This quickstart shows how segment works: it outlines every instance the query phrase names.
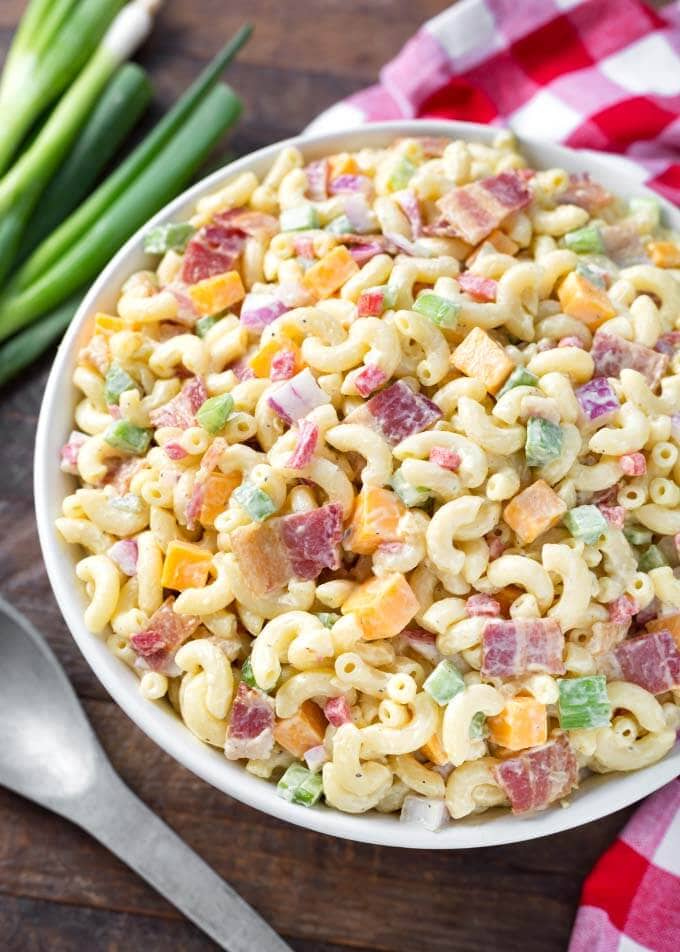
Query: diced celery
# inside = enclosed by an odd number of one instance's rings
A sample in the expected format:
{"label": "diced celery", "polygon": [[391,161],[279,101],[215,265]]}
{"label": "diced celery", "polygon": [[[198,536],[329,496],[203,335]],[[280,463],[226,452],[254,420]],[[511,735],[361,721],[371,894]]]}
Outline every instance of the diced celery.
{"label": "diced celery", "polygon": [[412,177],[416,170],[416,166],[406,157],[402,156],[394,165],[387,181],[388,187],[391,191],[398,191],[405,188]]}
{"label": "diced celery", "polygon": [[629,200],[629,207],[631,214],[637,218],[651,231],[659,227],[661,220],[661,208],[659,203],[655,198],[649,197],[635,197]]}
{"label": "diced celery", "polygon": [[406,506],[410,508],[423,506],[427,502],[430,497],[429,491],[424,487],[414,487],[406,480],[402,472],[401,467],[395,471],[390,480],[390,484],[401,500]]}
{"label": "diced celery", "polygon": [[189,223],[185,221],[180,223],[170,223],[156,226],[147,232],[144,239],[144,251],[152,254],[162,254],[170,250],[180,253],[184,251],[190,239],[197,230]]}
{"label": "diced celery", "polygon": [[283,232],[315,229],[319,227],[319,222],[316,210],[312,205],[305,203],[282,211],[280,215],[280,225]]}
{"label": "diced celery", "polygon": [[336,622],[342,617],[339,614],[331,612],[321,612],[317,613],[317,617],[326,628],[332,628]]}
{"label": "diced celery", "polygon": [[603,533],[606,533],[608,525],[606,519],[596,505],[582,505],[569,510],[563,518],[563,522],[573,537],[582,541],[587,545],[594,545]]}
{"label": "diced celery", "polygon": [[122,393],[136,387],[135,381],[118,363],[113,362],[106,373],[104,395],[107,404],[112,405],[118,405]]}
{"label": "diced celery", "polygon": [[486,723],[486,716],[482,711],[478,711],[473,717],[470,723],[469,734],[469,738],[472,740],[476,740],[484,738],[487,735],[488,731]]}
{"label": "diced celery", "polygon": [[196,414],[196,418],[199,425],[212,434],[219,433],[225,425],[233,409],[234,403],[233,397],[228,393],[224,393],[208,399],[201,406]]}
{"label": "diced celery", "polygon": [[538,377],[523,367],[516,367],[512,372],[502,387],[496,395],[499,398],[512,389],[519,386],[530,386],[535,387],[538,383]]}
{"label": "diced celery", "polygon": [[559,696],[557,706],[560,726],[566,730],[596,728],[606,726],[611,722],[611,707],[606,688],[606,677],[602,675],[589,675],[587,676],[558,680]]}
{"label": "diced celery", "polygon": [[257,688],[258,686],[255,679],[252,668],[251,657],[249,656],[243,663],[241,669],[241,679],[249,688]]}
{"label": "diced celery", "polygon": [[351,223],[348,217],[344,214],[335,218],[326,226],[325,231],[338,235],[355,233],[356,230]]}
{"label": "diced celery", "polygon": [[418,295],[412,309],[416,312],[428,318],[434,325],[450,328],[456,325],[461,306],[456,303],[432,292],[426,291]]}
{"label": "diced celery", "polygon": [[589,225],[567,233],[564,237],[564,242],[566,247],[575,252],[581,254],[603,254],[605,251],[604,245],[599,228],[594,225]]}
{"label": "diced celery", "polygon": [[115,448],[134,455],[144,455],[148,450],[152,436],[152,430],[136,426],[126,420],[118,420],[111,424],[106,431],[104,439],[107,444]]}
{"label": "diced celery", "polygon": [[320,774],[313,773],[301,765],[294,763],[289,766],[279,781],[277,788],[278,795],[289,802],[309,807],[318,802],[323,791],[322,778]]}
{"label": "diced celery", "polygon": [[459,671],[450,660],[444,658],[424,681],[423,688],[441,707],[445,705],[465,688],[465,683]]}
{"label": "diced celery", "polygon": [[584,277],[588,282],[597,287],[604,290],[607,286],[606,277],[606,272],[594,265],[581,262],[578,262],[576,269],[577,273]]}
{"label": "diced celery", "polygon": [[243,507],[253,520],[258,521],[263,521],[275,512],[277,508],[270,496],[250,481],[245,481],[231,494],[236,502]]}
{"label": "diced celery", "polygon": [[648,572],[652,569],[658,568],[668,565],[667,561],[663,553],[659,547],[655,545],[650,545],[641,556],[638,563],[638,569],[642,572]]}
{"label": "diced celery", "polygon": [[563,432],[560,426],[540,417],[530,417],[527,422],[525,451],[527,465],[531,467],[540,467],[559,457],[562,449],[563,439]]}
{"label": "diced celery", "polygon": [[209,331],[220,319],[218,316],[212,315],[207,315],[198,319],[194,327],[196,335],[203,339]]}
{"label": "diced celery", "polygon": [[652,540],[652,532],[638,525],[625,525],[623,529],[623,533],[628,542],[632,545],[640,546],[649,544]]}

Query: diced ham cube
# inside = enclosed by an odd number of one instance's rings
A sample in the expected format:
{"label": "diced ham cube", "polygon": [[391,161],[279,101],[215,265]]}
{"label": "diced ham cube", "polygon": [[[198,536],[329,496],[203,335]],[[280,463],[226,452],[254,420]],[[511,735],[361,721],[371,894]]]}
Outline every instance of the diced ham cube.
{"label": "diced ham cube", "polygon": [[272,381],[287,380],[291,378],[295,375],[297,362],[297,357],[295,352],[288,348],[282,348],[272,357],[269,376]]}
{"label": "diced ham cube", "polygon": [[658,694],[680,685],[680,652],[670,631],[665,628],[623,641],[610,654],[603,657],[600,667],[609,677],[633,682],[653,694]]}
{"label": "diced ham cube", "polygon": [[617,624],[624,624],[637,613],[637,606],[633,597],[627,594],[623,594],[608,605],[609,616],[611,621]]}
{"label": "diced ham cube", "polygon": [[619,464],[624,474],[633,477],[643,475],[647,472],[646,458],[642,453],[637,452],[622,455],[619,460]]}
{"label": "diced ham cube", "polygon": [[342,538],[342,507],[337,503],[332,503],[318,509],[289,515],[281,518],[279,523],[282,541],[287,550],[294,575],[301,580],[315,579],[324,568],[335,569],[339,566],[339,557],[338,546]]}
{"label": "diced ham cube", "polygon": [[197,630],[201,620],[195,616],[175,613],[173,609],[175,598],[170,595],[151,617],[147,628],[131,636],[130,643],[137,654],[139,666],[158,672],[174,676],[179,672],[174,662],[176,650]]}
{"label": "diced ham cube", "polygon": [[667,355],[659,353],[644,345],[626,340],[617,335],[601,332],[595,335],[591,349],[591,355],[594,361],[596,377],[618,377],[622,369],[634,369],[641,373],[653,389],[658,384],[666,369],[669,359]]}
{"label": "diced ham cube", "polygon": [[588,173],[578,173],[569,175],[569,182],[567,188],[559,197],[559,204],[573,204],[585,209],[591,216],[608,205],[613,201],[613,195],[597,182],[592,181]]}
{"label": "diced ham cube", "polygon": [[358,317],[381,316],[384,310],[385,292],[382,287],[375,287],[362,292],[357,303],[357,313]]}
{"label": "diced ham cube", "polygon": [[533,672],[546,672],[552,674],[562,674],[566,671],[563,663],[564,637],[558,622],[553,619],[516,619],[512,621],[492,621],[487,624],[482,634],[482,675],[489,677],[510,678]]}
{"label": "diced ham cube", "polygon": [[332,726],[339,727],[346,723],[351,723],[351,717],[349,703],[343,695],[328,699],[323,709],[325,717]]}
{"label": "diced ham cube", "polygon": [[498,284],[495,280],[478,275],[468,271],[458,276],[457,281],[462,291],[468,294],[476,300],[482,302],[495,302],[497,293]]}
{"label": "diced ham cube", "polygon": [[292,469],[303,469],[308,466],[312,459],[318,443],[319,433],[319,429],[317,425],[309,420],[303,418],[297,424],[298,432],[298,436],[295,448],[288,461],[287,466]]}
{"label": "diced ham cube", "polygon": [[624,527],[625,519],[625,509],[620,506],[598,505],[598,507],[603,516],[612,527],[621,529]]}
{"label": "diced ham cube", "polygon": [[354,379],[354,384],[358,392],[362,397],[367,398],[377,389],[385,383],[388,378],[382,369],[376,365],[370,364],[366,364]]}
{"label": "diced ham cube", "polygon": [[442,414],[440,408],[431,400],[419,393],[415,393],[404,381],[398,381],[386,389],[376,394],[362,407],[348,416],[346,422],[370,422],[390,445],[396,445],[408,436],[422,431],[441,418]]}
{"label": "diced ham cube", "polygon": [[87,435],[78,431],[72,431],[69,437],[68,442],[61,447],[60,454],[60,471],[73,475],[78,475],[77,463],[78,453],[81,447],[88,439]]}
{"label": "diced ham cube", "polygon": [[435,233],[448,234],[461,237],[471,245],[476,245],[485,238],[504,221],[507,216],[527,206],[531,200],[531,193],[522,177],[516,171],[506,171],[498,175],[451,190],[436,202],[442,216],[434,225]]}
{"label": "diced ham cube", "polygon": [[270,756],[274,742],[274,701],[268,695],[241,682],[233,702],[230,720],[225,743],[225,756],[232,761],[243,758],[252,759],[265,759]]}
{"label": "diced ham cube", "polygon": [[167,426],[185,429],[195,425],[195,414],[202,405],[208,398],[208,393],[203,380],[199,377],[193,377],[184,384],[179,394],[160,407],[152,411],[149,416],[151,424],[156,428]]}
{"label": "diced ham cube", "polygon": [[543,809],[553,802],[565,796],[576,786],[578,779],[578,767],[576,759],[568,740],[563,734],[539,747],[524,751],[504,761],[493,768],[495,778],[508,797],[514,814],[519,814]]}
{"label": "diced ham cube", "polygon": [[458,470],[462,461],[462,457],[455,451],[443,446],[435,446],[430,450],[429,461],[453,472]]}
{"label": "diced ham cube", "polygon": [[501,604],[491,596],[480,593],[471,596],[467,598],[465,608],[467,615],[470,617],[482,616],[483,617],[498,617],[501,613]]}

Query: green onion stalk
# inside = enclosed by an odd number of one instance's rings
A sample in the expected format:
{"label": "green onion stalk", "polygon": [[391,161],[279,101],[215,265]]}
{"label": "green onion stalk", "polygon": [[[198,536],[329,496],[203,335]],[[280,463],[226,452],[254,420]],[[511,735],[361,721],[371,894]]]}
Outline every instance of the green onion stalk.
{"label": "green onion stalk", "polygon": [[126,0],[31,0],[9,51],[0,82],[0,175],[8,168],[22,141],[40,116],[72,82],[88,60]]}
{"label": "green onion stalk", "polygon": [[5,277],[14,259],[21,236],[36,202],[76,138],[83,124],[115,72],[147,36],[153,22],[153,13],[159,4],[159,0],[134,0],[121,10],[109,28],[97,49],[58,104],[34,140],[0,182],[0,282]]}

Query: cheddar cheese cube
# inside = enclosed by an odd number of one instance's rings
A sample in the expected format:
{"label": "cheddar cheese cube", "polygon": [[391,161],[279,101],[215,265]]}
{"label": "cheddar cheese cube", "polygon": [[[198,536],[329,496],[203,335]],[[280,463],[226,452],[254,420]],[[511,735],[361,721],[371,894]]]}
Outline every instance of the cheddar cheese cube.
{"label": "cheddar cheese cube", "polygon": [[652,632],[663,630],[669,630],[679,650],[680,650],[680,612],[659,617],[647,623],[646,627],[647,631]]}
{"label": "cheddar cheese cube", "polygon": [[301,759],[307,750],[323,743],[327,722],[320,708],[312,700],[306,700],[293,717],[277,720],[274,729],[274,737],[277,743],[296,757]]}
{"label": "cheddar cheese cube", "polygon": [[404,576],[398,572],[379,577],[372,577],[355,589],[343,605],[341,610],[343,614],[354,613],[362,630],[364,641],[393,637],[404,629],[416,614],[420,607],[417,598]]}
{"label": "cheddar cheese cube", "polygon": [[213,526],[215,520],[225,509],[231,493],[241,482],[241,475],[237,472],[226,474],[218,472],[209,474],[204,485],[203,501],[199,515],[200,522],[205,526]]}
{"label": "cheddar cheese cube", "polygon": [[399,522],[405,510],[395,493],[380,487],[364,487],[357,497],[353,516],[345,543],[345,547],[359,554],[372,554],[382,543],[400,540]]}
{"label": "cheddar cheese cube", "polygon": [[514,365],[501,346],[479,327],[474,327],[454,351],[451,359],[453,366],[469,377],[479,380],[491,394],[495,393],[502,385],[513,369]]}
{"label": "cheddar cheese cube", "polygon": [[342,175],[349,174],[357,174],[359,170],[356,160],[352,154],[345,152],[330,156],[328,160],[329,168],[329,179],[330,181]]}
{"label": "cheddar cheese cube", "polygon": [[163,567],[161,581],[163,587],[180,591],[192,588],[202,587],[206,584],[213,556],[211,552],[206,549],[194,544],[173,539],[168,545]]}
{"label": "cheddar cheese cube", "polygon": [[266,378],[270,376],[271,370],[272,360],[280,351],[285,349],[293,352],[295,356],[295,373],[302,369],[302,361],[299,347],[291,340],[287,338],[283,338],[283,340],[271,340],[261,346],[249,359],[248,364],[258,378]]}
{"label": "cheddar cheese cube", "polygon": [[239,272],[235,271],[230,271],[207,278],[189,287],[188,293],[197,311],[202,315],[211,315],[220,313],[242,300],[245,295],[245,290]]}
{"label": "cheddar cheese cube", "polygon": [[654,265],[663,268],[676,268],[680,267],[680,246],[674,242],[668,241],[654,241],[647,244],[647,250]]}
{"label": "cheddar cheese cube", "polygon": [[509,502],[503,513],[504,520],[513,529],[521,543],[529,544],[560,521],[567,509],[566,504],[544,480],[538,480],[520,493]]}
{"label": "cheddar cheese cube", "polygon": [[438,734],[434,733],[427,743],[420,748],[420,752],[432,763],[438,766],[442,766],[448,763],[449,760]]}
{"label": "cheddar cheese cube", "polygon": [[510,697],[499,715],[487,718],[487,722],[493,742],[509,750],[517,751],[543,744],[547,739],[547,707],[533,698],[533,697]]}
{"label": "cheddar cheese cube", "polygon": [[320,299],[329,297],[346,283],[348,279],[358,272],[358,266],[347,249],[344,245],[339,245],[307,270],[304,276],[304,284]]}
{"label": "cheddar cheese cube", "polygon": [[603,322],[614,317],[617,313],[605,290],[592,283],[582,274],[572,270],[562,282],[558,290],[558,296],[563,312],[577,319],[593,330],[600,326]]}

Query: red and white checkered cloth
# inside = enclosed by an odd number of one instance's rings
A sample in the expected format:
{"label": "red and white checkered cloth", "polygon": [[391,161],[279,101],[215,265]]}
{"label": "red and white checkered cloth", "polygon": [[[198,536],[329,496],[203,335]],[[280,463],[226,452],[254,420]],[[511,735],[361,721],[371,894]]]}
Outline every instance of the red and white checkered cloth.
{"label": "red and white checkered cloth", "polygon": [[[380,83],[327,110],[308,127],[319,133],[374,120],[422,117],[450,118],[512,127],[518,134],[589,150],[606,151],[631,174],[680,205],[680,2],[673,2],[657,13],[637,0],[463,0],[426,24],[380,73]],[[680,952],[680,780],[676,780],[647,800],[587,877],[568,952]]]}
{"label": "red and white checkered cloth", "polygon": [[627,824],[614,844],[601,858],[585,882],[568,952],[640,952],[648,949],[654,952],[677,952],[680,948],[680,780],[676,779],[648,799]]}
{"label": "red and white checkered cloth", "polygon": [[518,134],[561,143],[572,147],[612,152],[627,171],[680,205],[680,2],[673,2],[657,12],[637,0],[462,0],[427,23],[381,71],[379,83],[324,111],[308,128],[317,132],[356,125],[366,121],[417,117],[450,118],[512,127]]}

